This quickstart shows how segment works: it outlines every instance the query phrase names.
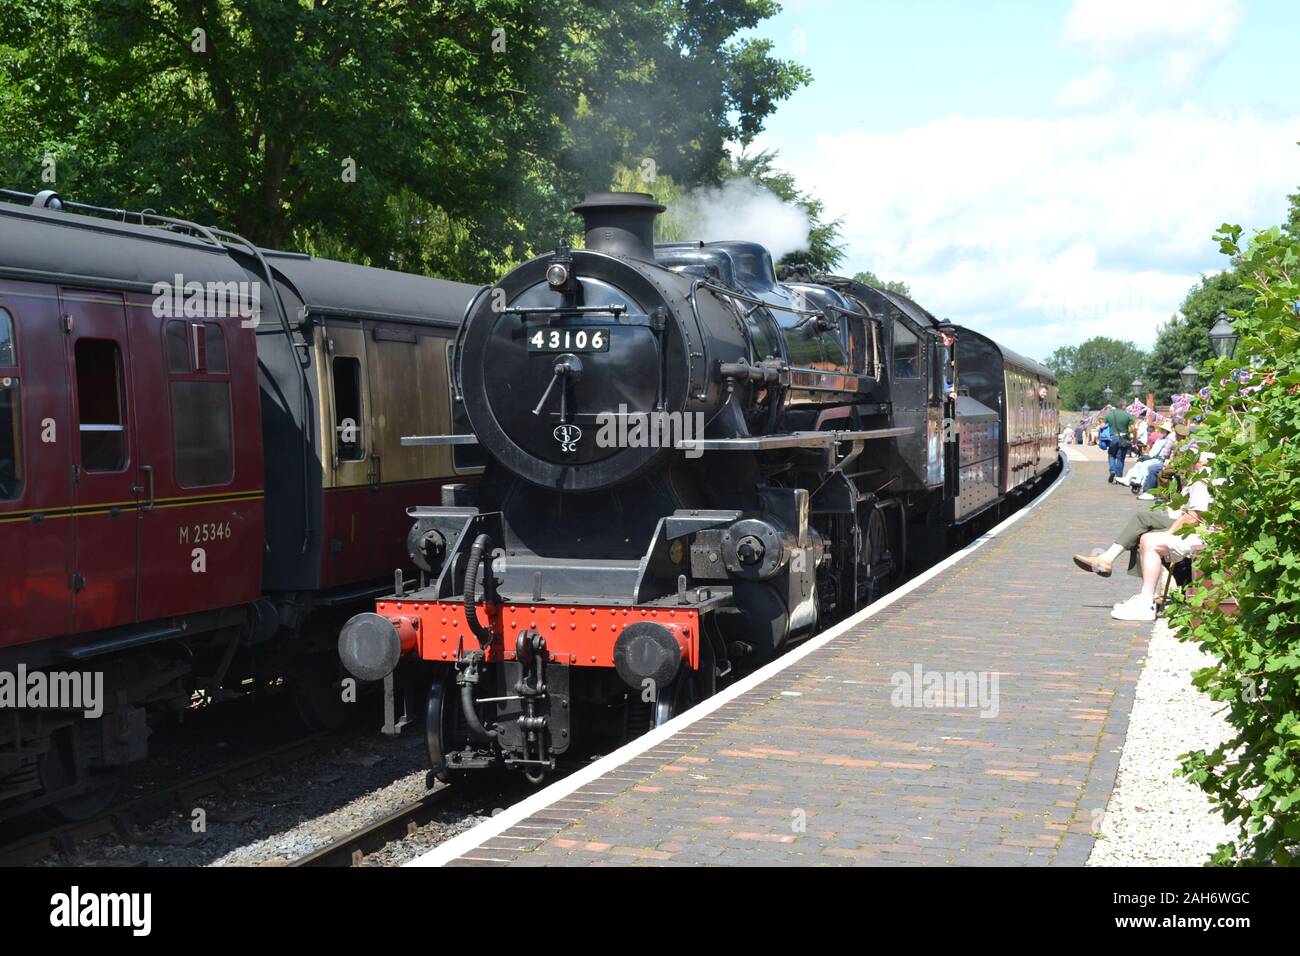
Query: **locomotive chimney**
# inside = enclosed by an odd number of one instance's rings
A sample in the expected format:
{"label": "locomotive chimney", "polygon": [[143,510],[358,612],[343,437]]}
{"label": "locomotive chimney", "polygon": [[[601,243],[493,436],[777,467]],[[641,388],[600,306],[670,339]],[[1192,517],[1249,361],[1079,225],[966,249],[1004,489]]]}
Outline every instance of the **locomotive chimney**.
{"label": "locomotive chimney", "polygon": [[584,218],[587,249],[616,256],[655,261],[653,233],[655,217],[667,208],[654,200],[650,194],[635,192],[595,192],[587,195],[584,201],[572,209]]}

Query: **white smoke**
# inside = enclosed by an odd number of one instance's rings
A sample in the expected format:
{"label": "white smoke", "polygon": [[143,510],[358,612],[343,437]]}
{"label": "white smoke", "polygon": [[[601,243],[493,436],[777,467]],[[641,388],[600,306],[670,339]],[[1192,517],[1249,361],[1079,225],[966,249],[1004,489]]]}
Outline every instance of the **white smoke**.
{"label": "white smoke", "polygon": [[775,262],[787,254],[807,247],[812,223],[806,213],[798,206],[783,200],[756,182],[745,178],[726,181],[721,187],[700,187],[692,190],[671,204],[663,217],[668,220],[664,233],[685,239],[700,239],[705,241],[746,240],[759,243],[768,248]]}

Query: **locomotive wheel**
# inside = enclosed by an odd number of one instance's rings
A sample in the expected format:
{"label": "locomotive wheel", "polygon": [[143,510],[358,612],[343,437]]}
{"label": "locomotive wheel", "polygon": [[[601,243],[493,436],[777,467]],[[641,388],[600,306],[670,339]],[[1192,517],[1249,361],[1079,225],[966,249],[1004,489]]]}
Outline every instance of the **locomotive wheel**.
{"label": "locomotive wheel", "polygon": [[448,672],[435,675],[429,689],[426,706],[425,725],[426,746],[431,768],[436,778],[447,784],[463,774],[449,769],[445,765],[445,754],[449,745],[456,750],[456,730],[459,702],[457,698],[455,685]]}
{"label": "locomotive wheel", "polygon": [[[886,559],[893,560],[890,550],[889,531],[881,509],[873,508],[869,515],[862,536],[862,550],[860,556],[860,563],[870,568]],[[899,569],[892,566],[886,576],[869,572],[866,579],[866,592],[864,596],[864,605],[877,599],[889,591]]]}
{"label": "locomotive wheel", "polygon": [[653,726],[657,727],[662,725],[699,702],[699,696],[696,675],[683,670],[656,700],[653,712]]}

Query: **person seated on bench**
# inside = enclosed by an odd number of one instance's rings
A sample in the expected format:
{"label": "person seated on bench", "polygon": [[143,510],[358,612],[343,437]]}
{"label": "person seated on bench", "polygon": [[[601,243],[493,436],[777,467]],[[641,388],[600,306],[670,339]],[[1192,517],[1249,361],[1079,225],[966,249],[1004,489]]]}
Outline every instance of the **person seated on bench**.
{"label": "person seated on bench", "polygon": [[1168,483],[1164,476],[1165,470],[1172,455],[1179,445],[1189,437],[1190,433],[1189,427],[1184,423],[1179,423],[1174,426],[1173,433],[1169,435],[1161,460],[1153,461],[1148,464],[1146,476],[1141,487],[1141,492],[1138,496],[1139,500],[1155,500],[1157,486]]}
{"label": "person seated on bench", "polygon": [[1159,425],[1150,430],[1151,441],[1145,452],[1137,460],[1130,469],[1124,480],[1136,494],[1143,490],[1151,469],[1158,465],[1162,467],[1172,454],[1174,444],[1171,436]]}
{"label": "person seated on bench", "polygon": [[[1187,509],[1160,508],[1152,510],[1143,506],[1123,524],[1110,547],[1098,554],[1075,554],[1072,559],[1074,564],[1082,570],[1108,577],[1112,574],[1114,561],[1125,551],[1130,551],[1129,571],[1133,574],[1140,574],[1137,550],[1141,537],[1149,532],[1168,531],[1192,509],[1191,491],[1199,482],[1194,482],[1189,489],[1189,504]],[[1195,502],[1200,504],[1201,498],[1199,491]]]}
{"label": "person seated on bench", "polygon": [[1205,545],[1200,535],[1195,533],[1184,536],[1177,533],[1181,528],[1201,524],[1201,516],[1211,503],[1210,482],[1203,477],[1188,488],[1188,504],[1183,515],[1164,531],[1154,530],[1141,535],[1137,555],[1142,581],[1141,590],[1132,597],[1113,606],[1111,618],[1124,621],[1154,621],[1156,616],[1156,594],[1166,562],[1170,567],[1197,554]]}

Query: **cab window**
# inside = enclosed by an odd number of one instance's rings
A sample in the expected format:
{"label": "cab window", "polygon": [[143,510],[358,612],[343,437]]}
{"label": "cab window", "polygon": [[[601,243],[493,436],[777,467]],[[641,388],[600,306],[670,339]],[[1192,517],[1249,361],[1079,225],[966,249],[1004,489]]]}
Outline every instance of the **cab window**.
{"label": "cab window", "polygon": [[894,325],[893,350],[893,378],[897,380],[918,378],[920,369],[919,352],[919,337],[900,319],[896,319]]}

